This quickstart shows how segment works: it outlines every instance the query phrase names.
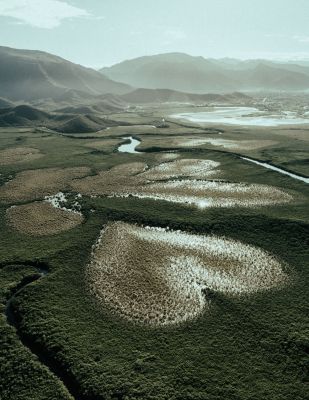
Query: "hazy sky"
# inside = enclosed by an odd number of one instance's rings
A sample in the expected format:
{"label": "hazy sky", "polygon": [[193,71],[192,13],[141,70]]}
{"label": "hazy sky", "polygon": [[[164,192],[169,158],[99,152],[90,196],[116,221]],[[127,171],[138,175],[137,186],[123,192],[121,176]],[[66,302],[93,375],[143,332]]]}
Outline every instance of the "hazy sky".
{"label": "hazy sky", "polygon": [[145,55],[177,51],[207,57],[267,58],[276,59],[309,59],[309,0],[83,0],[0,0],[0,45],[20,48],[37,49],[53,53],[75,62],[97,68],[127,59]]}

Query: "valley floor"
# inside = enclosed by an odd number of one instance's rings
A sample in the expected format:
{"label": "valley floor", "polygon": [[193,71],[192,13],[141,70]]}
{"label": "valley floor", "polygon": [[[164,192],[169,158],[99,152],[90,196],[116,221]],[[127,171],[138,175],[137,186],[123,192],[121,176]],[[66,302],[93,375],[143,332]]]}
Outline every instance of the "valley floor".
{"label": "valley floor", "polygon": [[[0,398],[7,400],[99,399],[148,400],[220,399],[255,400],[270,399],[303,400],[307,397],[308,368],[308,246],[309,224],[308,205],[309,187],[306,182],[247,161],[244,157],[273,165],[302,177],[308,177],[308,126],[262,127],[193,124],[171,118],[172,113],[190,111],[185,108],[144,107],[134,111],[113,114],[108,117],[114,121],[129,122],[131,126],[113,126],[95,133],[62,134],[37,127],[0,128]],[[135,153],[119,152],[118,147],[129,142],[128,137],[135,138]],[[226,255],[222,242],[231,250]]]}

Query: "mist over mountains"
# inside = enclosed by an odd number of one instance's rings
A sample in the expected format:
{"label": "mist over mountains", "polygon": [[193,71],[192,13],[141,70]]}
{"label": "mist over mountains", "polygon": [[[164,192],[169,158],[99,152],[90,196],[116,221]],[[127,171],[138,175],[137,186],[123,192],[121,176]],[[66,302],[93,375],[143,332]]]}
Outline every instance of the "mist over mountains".
{"label": "mist over mountains", "polygon": [[[172,53],[136,58],[98,71],[78,65],[57,56],[39,51],[13,49],[6,47],[0,47],[0,108],[8,109],[20,104],[27,103],[37,108],[73,115],[107,114],[123,110],[131,104],[162,103],[183,103],[202,104],[216,102],[235,104],[245,103],[250,100],[251,92],[264,91],[309,91],[309,66],[290,63],[282,63],[263,60],[253,60],[243,61],[227,58],[218,60],[192,56],[181,53]],[[6,123],[20,121],[20,115],[16,118],[10,115],[5,117]]]}
{"label": "mist over mountains", "polygon": [[209,93],[203,94],[189,93],[168,89],[150,89],[140,88],[121,96],[121,98],[131,104],[161,103],[185,103],[196,104],[217,103],[240,104],[246,103],[252,99],[244,93],[235,92],[222,94],[216,93]]}
{"label": "mist over mountains", "polygon": [[121,83],[115,82],[96,71],[70,62],[54,55],[39,51],[19,50],[6,47],[0,47],[0,96],[12,100],[35,100],[41,98],[50,98],[60,100],[67,96],[75,96],[69,91],[75,91],[84,93],[90,95],[99,95],[105,93],[109,93],[122,94],[132,90],[128,85]]}
{"label": "mist over mountains", "polygon": [[309,89],[309,66],[290,63],[282,63],[265,60],[252,60],[242,61],[235,59],[206,59],[202,57],[195,57],[181,53],[170,53],[141,57],[122,62],[113,66],[100,69],[103,74],[111,79],[136,87],[152,89],[168,89],[192,93],[247,91],[286,91],[305,90]]}

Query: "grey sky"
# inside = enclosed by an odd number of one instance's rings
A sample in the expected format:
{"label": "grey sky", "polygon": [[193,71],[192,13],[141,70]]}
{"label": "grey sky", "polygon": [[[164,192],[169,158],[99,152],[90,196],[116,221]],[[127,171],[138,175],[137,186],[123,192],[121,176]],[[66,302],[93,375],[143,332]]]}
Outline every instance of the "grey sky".
{"label": "grey sky", "polygon": [[276,59],[309,59],[309,0],[86,0],[0,0],[0,45],[23,48],[44,50],[61,56],[75,62],[97,68],[127,59],[145,55],[176,51],[207,57],[267,58]]}

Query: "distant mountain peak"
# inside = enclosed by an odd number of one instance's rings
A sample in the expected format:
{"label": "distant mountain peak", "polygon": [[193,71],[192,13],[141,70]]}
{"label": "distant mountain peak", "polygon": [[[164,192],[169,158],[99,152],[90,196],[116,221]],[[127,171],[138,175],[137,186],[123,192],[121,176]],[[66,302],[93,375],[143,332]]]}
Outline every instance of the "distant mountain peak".
{"label": "distant mountain peak", "polygon": [[90,95],[97,95],[105,93],[123,94],[133,89],[126,84],[115,82],[97,71],[75,64],[60,57],[47,53],[39,51],[14,49],[2,46],[0,49],[0,97],[4,97],[12,100],[25,100],[27,101],[48,98],[56,98],[66,94],[70,90],[76,91]]}
{"label": "distant mountain peak", "polygon": [[161,89],[165,88],[183,92],[196,93],[261,90],[265,91],[284,90],[305,90],[309,88],[309,67],[286,63],[273,62],[268,60],[239,60],[231,58],[213,59],[176,52],[141,57],[125,61],[100,71],[110,78],[136,87],[152,89]]}

